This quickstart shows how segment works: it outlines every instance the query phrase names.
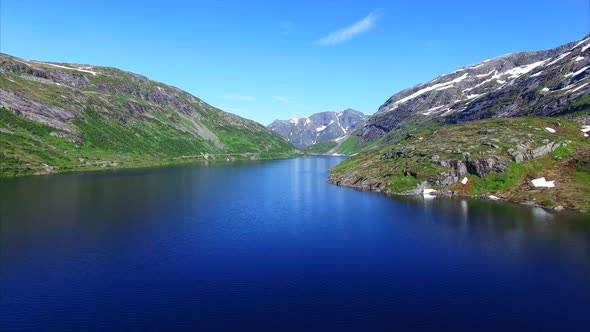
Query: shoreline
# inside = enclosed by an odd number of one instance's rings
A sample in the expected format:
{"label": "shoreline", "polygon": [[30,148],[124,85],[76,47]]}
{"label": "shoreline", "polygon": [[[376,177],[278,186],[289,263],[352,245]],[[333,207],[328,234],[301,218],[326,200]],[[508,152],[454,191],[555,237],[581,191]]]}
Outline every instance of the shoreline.
{"label": "shoreline", "polygon": [[[0,169],[0,181],[4,179],[18,178],[32,176],[39,176],[75,173],[91,172],[112,171],[159,168],[192,165],[223,164],[239,162],[278,160],[283,160],[300,157],[302,156],[294,153],[281,155],[280,153],[274,154],[240,153],[234,154],[205,154],[197,156],[185,157],[184,156],[172,158],[151,161],[146,158],[146,162],[128,163],[118,163],[121,161],[107,161],[96,163],[60,166],[59,168],[48,166],[43,168],[45,171],[37,172],[5,175]],[[223,156],[223,158],[218,157]]]}
{"label": "shoreline", "polygon": [[[454,198],[452,197],[461,198],[467,198],[488,201],[502,202],[521,205],[531,207],[536,207],[545,209],[545,210],[557,212],[564,211],[576,212],[582,214],[587,214],[590,212],[583,209],[571,208],[565,207],[561,205],[554,207],[544,205],[531,201],[519,201],[513,200],[503,197],[502,193],[477,195],[467,195],[445,189],[426,194],[414,192],[396,193],[388,190],[384,191],[371,189],[365,187],[348,185],[339,183],[331,182],[329,176],[326,181],[333,185],[350,189],[379,194],[391,197],[422,197],[435,198],[439,197]],[[496,197],[491,199],[490,196]]]}

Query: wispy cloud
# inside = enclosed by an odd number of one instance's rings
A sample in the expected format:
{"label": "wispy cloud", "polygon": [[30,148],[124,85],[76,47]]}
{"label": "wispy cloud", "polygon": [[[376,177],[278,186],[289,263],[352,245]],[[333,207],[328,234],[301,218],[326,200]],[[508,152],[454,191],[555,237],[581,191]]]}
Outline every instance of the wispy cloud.
{"label": "wispy cloud", "polygon": [[281,96],[272,96],[272,98],[276,101],[283,103],[293,103],[292,101],[285,97]]}
{"label": "wispy cloud", "polygon": [[303,104],[283,96],[277,95],[273,96],[272,95],[272,99],[277,102],[281,103],[290,108],[292,108],[300,110],[307,110],[308,108],[307,106]]}
{"label": "wispy cloud", "polygon": [[224,97],[225,99],[241,101],[255,101],[256,99],[256,98],[252,96],[242,95],[225,95]]}
{"label": "wispy cloud", "polygon": [[359,21],[349,26],[336,31],[324,37],[319,40],[319,44],[327,46],[337,44],[348,40],[358,35],[368,31],[374,26],[378,18],[378,10],[375,10]]}

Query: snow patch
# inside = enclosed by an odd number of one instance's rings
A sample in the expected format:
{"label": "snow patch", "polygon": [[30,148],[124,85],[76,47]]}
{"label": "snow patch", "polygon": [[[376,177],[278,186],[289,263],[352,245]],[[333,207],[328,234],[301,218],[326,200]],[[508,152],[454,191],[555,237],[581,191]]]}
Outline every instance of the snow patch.
{"label": "snow patch", "polygon": [[466,185],[468,182],[468,178],[466,177],[464,177],[461,182],[461,184]]}
{"label": "snow patch", "polygon": [[22,63],[28,66],[29,66],[31,65],[27,62],[16,59],[14,60],[21,63]]}
{"label": "snow patch", "polygon": [[424,189],[423,191],[423,195],[426,196],[433,196],[432,194],[436,192],[436,190],[434,189]]}
{"label": "snow patch", "polygon": [[74,68],[60,65],[49,63],[35,61],[31,61],[31,62],[39,64],[51,66],[63,69],[73,70],[81,72],[89,73],[93,75],[96,75],[96,72],[94,71],[83,69],[83,67]]}
{"label": "snow patch", "polygon": [[524,74],[528,73],[537,67],[545,63],[546,60],[542,61],[540,61],[523,66],[514,68],[505,72],[501,75],[510,75],[510,78],[514,79],[519,77]]}
{"label": "snow patch", "polygon": [[540,177],[542,178],[534,179],[532,180],[532,184],[536,187],[545,187],[550,188],[555,187],[555,181],[546,181],[545,177]]}
{"label": "snow patch", "polygon": [[421,114],[425,115],[428,115],[437,110],[445,106],[446,105],[441,105],[443,106],[439,106],[431,108]]}
{"label": "snow patch", "polygon": [[540,71],[534,74],[530,75],[530,77],[537,77],[541,75],[543,71]]}
{"label": "snow patch", "polygon": [[588,82],[581,85],[577,87],[574,86],[578,83],[580,82],[578,80],[578,82],[571,84],[557,91],[564,91],[564,92],[568,91],[571,93],[575,92],[581,89],[587,85],[588,85]]}
{"label": "snow patch", "polygon": [[568,52],[564,53],[559,56],[554,60],[544,65],[545,66],[550,66],[558,62],[570,54],[572,52]]}
{"label": "snow patch", "polygon": [[304,125],[305,126],[309,125],[311,122],[312,121],[308,118],[306,118]]}
{"label": "snow patch", "polygon": [[442,91],[453,87],[455,85],[447,85],[449,86],[442,87],[435,90],[436,91]]}
{"label": "snow patch", "polygon": [[[347,131],[343,128],[341,124],[338,116],[336,117],[337,123],[339,127],[343,132],[343,133],[347,133]],[[333,123],[332,121],[331,123]]]}
{"label": "snow patch", "polygon": [[588,38],[587,38],[581,41],[575,45],[572,49],[574,49],[583,44],[589,41],[590,41],[590,37]]}
{"label": "snow patch", "polygon": [[453,113],[454,110],[451,108],[447,108],[445,112],[441,114],[443,115],[440,116],[445,116],[451,113]]}
{"label": "snow patch", "polygon": [[549,88],[545,87],[540,91],[544,92],[546,92],[550,91]]}
{"label": "snow patch", "polygon": [[503,80],[498,80],[496,81],[500,84],[504,84],[507,82]]}
{"label": "snow patch", "polygon": [[296,125],[298,124],[300,119],[301,119],[300,117],[296,117],[289,120],[289,122],[293,124],[297,124]]}
{"label": "snow patch", "polygon": [[549,132],[554,133],[557,131],[554,129],[549,127],[545,127],[545,131],[546,130]]}
{"label": "snow patch", "polygon": [[585,83],[570,91],[572,93],[573,93],[583,88],[590,83],[587,83],[589,82]]}
{"label": "snow patch", "polygon": [[585,66],[587,67],[584,67],[577,71],[573,73],[569,73],[563,76],[565,77],[576,76],[582,73],[587,70],[590,66]]}
{"label": "snow patch", "polygon": [[590,44],[585,46],[584,46],[581,51],[582,53],[585,52],[589,47],[590,49]]}
{"label": "snow patch", "polygon": [[344,135],[340,137],[335,139],[335,141],[339,143],[343,141],[349,136],[346,135]]}
{"label": "snow patch", "polygon": [[477,78],[481,78],[486,77],[494,73],[497,70],[494,70],[490,71],[490,72],[486,74],[482,74],[476,75]]}
{"label": "snow patch", "polygon": [[326,129],[328,127],[324,125],[325,126],[321,126],[315,129],[317,131],[315,132],[320,132]]}
{"label": "snow patch", "polygon": [[496,78],[497,77],[493,77],[491,78],[486,80],[470,88],[468,88],[462,91],[464,93],[468,91],[470,91],[479,87],[489,82],[490,82]]}
{"label": "snow patch", "polygon": [[454,84],[463,81],[470,74],[466,73],[464,75],[453,80],[445,83],[439,83],[422,89],[410,95],[395,102],[394,105],[399,105],[425,93],[442,88],[448,88]]}
{"label": "snow patch", "polygon": [[577,61],[581,61],[585,58],[583,56],[579,56],[575,58],[574,61],[579,62]]}

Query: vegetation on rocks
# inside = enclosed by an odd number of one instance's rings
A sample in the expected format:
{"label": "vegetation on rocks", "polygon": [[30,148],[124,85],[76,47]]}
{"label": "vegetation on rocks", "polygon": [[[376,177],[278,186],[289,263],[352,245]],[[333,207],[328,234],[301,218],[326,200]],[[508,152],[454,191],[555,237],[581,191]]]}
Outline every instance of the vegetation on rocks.
{"label": "vegetation on rocks", "polygon": [[319,155],[328,153],[330,151],[335,148],[338,144],[336,141],[332,140],[328,141],[326,141],[311,145],[301,149],[302,152],[310,154],[317,154]]}
{"label": "vegetation on rocks", "polygon": [[[557,118],[531,117],[508,119],[491,119],[475,121],[459,125],[451,125],[438,127],[426,126],[396,138],[387,143],[352,157],[331,170],[330,182],[341,185],[394,194],[420,194],[424,188],[433,188],[447,194],[478,196],[493,195],[510,200],[551,207],[561,207],[590,210],[590,144],[581,131],[579,123]],[[556,182],[556,188],[535,188],[529,181],[540,176]],[[461,183],[467,177],[467,184]]]}
{"label": "vegetation on rocks", "polygon": [[295,153],[295,148],[277,134],[257,123],[220,110],[181,90],[137,75],[112,68],[70,64],[57,64],[23,60],[0,53],[0,176],[38,174],[110,167],[139,167],[211,160],[229,160],[292,157]]}

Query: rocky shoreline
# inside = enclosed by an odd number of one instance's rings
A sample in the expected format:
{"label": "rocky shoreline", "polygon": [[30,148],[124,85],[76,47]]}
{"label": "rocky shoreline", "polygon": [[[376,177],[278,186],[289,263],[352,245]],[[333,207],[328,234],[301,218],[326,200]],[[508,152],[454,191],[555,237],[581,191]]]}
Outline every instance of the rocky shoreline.
{"label": "rocky shoreline", "polygon": [[[400,196],[410,196],[430,198],[443,197],[459,197],[483,200],[488,200],[502,202],[507,202],[526,206],[543,208],[547,210],[560,211],[567,210],[582,213],[588,213],[589,211],[583,209],[569,208],[562,206],[564,205],[549,206],[533,201],[521,201],[515,200],[501,196],[487,194],[475,195],[469,195],[447,189],[438,190],[431,192],[424,192],[424,189],[415,188],[415,190],[399,193],[394,192],[387,190],[381,190],[378,188],[372,188],[370,189],[362,186],[346,185],[343,184],[338,181],[335,182],[328,177],[327,182],[335,185],[357,190],[371,192],[375,192],[393,197]],[[428,186],[422,186],[425,188]]]}
{"label": "rocky shoreline", "polygon": [[[587,211],[590,206],[590,146],[578,122],[545,118],[529,117],[525,118],[480,120],[461,125],[439,127],[432,131],[425,131],[411,135],[399,141],[374,150],[364,152],[350,158],[331,170],[330,183],[365,190],[400,195],[422,195],[426,189],[436,190],[436,195],[487,198],[492,197],[507,201],[556,209],[567,209]],[[554,188],[539,187],[534,180],[545,178],[554,184]]]}

